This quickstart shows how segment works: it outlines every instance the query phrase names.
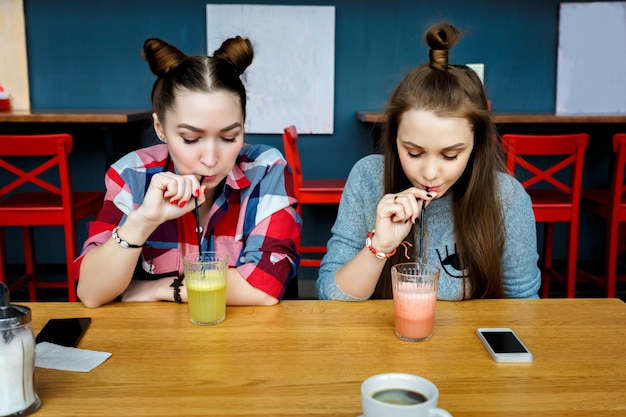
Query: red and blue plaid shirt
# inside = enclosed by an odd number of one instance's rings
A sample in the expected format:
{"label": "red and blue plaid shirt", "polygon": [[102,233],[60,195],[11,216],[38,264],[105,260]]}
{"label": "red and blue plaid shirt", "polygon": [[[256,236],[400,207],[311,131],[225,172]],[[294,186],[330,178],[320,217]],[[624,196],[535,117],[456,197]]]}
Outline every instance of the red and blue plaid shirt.
{"label": "red and blue plaid shirt", "polygon": [[[277,298],[282,298],[289,280],[296,275],[299,264],[299,256],[296,250],[296,242],[301,232],[301,220],[296,211],[297,199],[295,198],[292,173],[279,151],[266,145],[244,145],[221,190],[216,191],[216,196],[210,210],[207,224],[203,226],[202,250],[224,252],[229,255],[229,266],[237,268],[239,273],[253,286]],[[105,176],[106,193],[102,210],[97,219],[89,223],[89,233],[81,254],[73,263],[74,277],[79,280],[80,265],[85,254],[90,250],[111,238],[112,229],[124,223],[127,215],[142,204],[147,189],[154,174],[165,171],[176,172],[168,152],[167,144],[159,144],[129,153],[110,167]],[[182,259],[185,254],[198,251],[195,215],[193,211],[177,219],[164,222],[151,235],[142,250],[141,265],[134,278],[147,279],[183,275]]]}

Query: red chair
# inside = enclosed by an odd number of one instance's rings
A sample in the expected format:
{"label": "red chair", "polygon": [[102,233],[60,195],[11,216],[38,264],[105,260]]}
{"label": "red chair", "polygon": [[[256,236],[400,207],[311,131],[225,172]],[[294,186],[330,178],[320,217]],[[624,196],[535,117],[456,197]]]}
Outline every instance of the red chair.
{"label": "red chair", "polygon": [[[71,266],[77,254],[76,243],[75,223],[79,220],[91,215],[96,215],[100,209],[104,198],[104,192],[72,192],[68,160],[68,155],[72,150],[72,136],[68,134],[52,134],[48,135],[0,135],[0,168],[3,169],[0,186],[0,282],[6,282],[6,241],[4,228],[11,226],[21,227],[23,232],[24,250],[26,273],[9,286],[11,292],[28,284],[30,301],[36,301],[36,288],[67,288],[69,301],[76,302],[76,292]],[[35,270],[34,226],[63,226],[65,235],[65,245],[67,272],[67,282],[38,281]]]}
{"label": "red chair", "polygon": [[624,233],[620,234],[620,225],[626,221],[626,182],[624,177],[626,162],[626,134],[615,134],[613,140],[613,148],[616,154],[611,188],[602,190],[594,189],[583,189],[581,205],[582,209],[606,219],[606,246],[604,274],[593,274],[579,268],[578,272],[579,276],[590,281],[602,288],[606,289],[607,297],[614,298],[616,290],[616,281],[626,281],[626,274],[617,275],[618,254],[623,252],[626,248],[626,244],[624,240]]}
{"label": "red chair", "polygon": [[[283,142],[285,155],[286,159],[293,171],[295,183],[295,193],[299,203],[297,210],[300,216],[303,216],[302,206],[305,204],[339,204],[346,180],[344,179],[304,179],[297,146],[298,134],[295,125],[285,127],[283,135]],[[297,242],[298,250],[301,255],[305,253],[326,253],[326,246],[302,246],[300,242]],[[301,257],[300,266],[319,267],[322,259],[308,258]]]}
{"label": "red chair", "polygon": [[[585,149],[589,140],[589,134],[539,135],[506,134],[501,137],[509,172],[519,178],[531,198],[536,221],[545,223],[543,254],[542,289],[542,297],[549,297],[550,283],[552,277],[565,285],[567,298],[575,297],[576,268],[579,230],[580,199]],[[560,222],[566,223],[566,274],[560,274],[552,265],[553,258],[554,224]],[[548,155],[560,160],[548,168],[539,167],[539,161],[531,164],[528,157],[534,158]]]}

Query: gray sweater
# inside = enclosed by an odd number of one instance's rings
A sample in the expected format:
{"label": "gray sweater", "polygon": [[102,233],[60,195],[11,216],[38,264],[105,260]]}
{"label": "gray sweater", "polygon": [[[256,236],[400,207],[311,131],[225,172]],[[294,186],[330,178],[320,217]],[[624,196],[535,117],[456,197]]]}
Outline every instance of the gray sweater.
{"label": "gray sweater", "polygon": [[[319,298],[352,301],[359,301],[364,299],[351,296],[340,289],[335,282],[335,272],[363,249],[367,233],[374,228],[377,203],[383,198],[383,174],[384,164],[382,155],[369,155],[358,161],[352,169],[347,181],[339,207],[338,215],[328,245],[328,251],[323,259],[316,285]],[[540,271],[537,265],[536,227],[530,199],[523,187],[516,179],[501,172],[498,177],[506,231],[506,235],[502,259],[503,281],[505,296],[509,298],[536,298],[540,283]],[[437,298],[444,300],[460,300],[462,296],[462,273],[458,270],[452,222],[451,194],[432,201],[425,209],[424,262],[436,265],[441,269]]]}

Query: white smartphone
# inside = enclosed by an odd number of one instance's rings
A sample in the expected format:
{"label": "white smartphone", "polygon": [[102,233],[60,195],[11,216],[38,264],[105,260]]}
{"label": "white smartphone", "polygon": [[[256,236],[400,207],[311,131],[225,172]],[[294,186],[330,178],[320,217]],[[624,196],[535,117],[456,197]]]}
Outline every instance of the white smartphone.
{"label": "white smartphone", "polygon": [[511,328],[478,328],[476,333],[495,362],[532,362],[533,356],[529,350],[521,341]]}

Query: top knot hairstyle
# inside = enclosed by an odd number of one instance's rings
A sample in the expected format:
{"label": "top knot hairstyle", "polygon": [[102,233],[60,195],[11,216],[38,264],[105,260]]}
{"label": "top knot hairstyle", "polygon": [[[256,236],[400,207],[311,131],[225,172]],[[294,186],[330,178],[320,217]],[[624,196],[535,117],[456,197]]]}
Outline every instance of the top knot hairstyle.
{"label": "top knot hairstyle", "polygon": [[175,104],[176,93],[183,90],[207,93],[222,91],[227,91],[233,93],[239,98],[244,120],[246,115],[246,91],[240,77],[253,61],[254,54],[252,45],[248,39],[238,36],[225,40],[212,56],[193,55],[187,55],[174,46],[158,38],[150,38],[145,41],[141,55],[148,64],[151,72],[158,77],[153,86],[151,98],[153,109],[161,121],[165,119],[165,112]]}
{"label": "top knot hairstyle", "polygon": [[448,69],[448,52],[451,47],[454,46],[460,37],[460,32],[453,26],[447,23],[441,23],[431,28],[425,35],[425,40],[430,49],[429,55],[431,68],[444,70]]}
{"label": "top knot hairstyle", "polygon": [[[449,51],[461,39],[461,32],[450,23],[440,23],[431,27],[425,32],[424,39],[429,48],[429,62],[415,68],[405,75],[391,95],[385,110],[385,123],[381,143],[385,166],[384,177],[384,193],[398,193],[412,186],[400,163],[397,141],[398,128],[404,113],[413,110],[431,112],[440,117],[456,117],[466,119],[474,133],[474,146],[465,171],[451,188],[454,232],[465,291],[463,298],[502,298],[504,293],[501,282],[501,263],[504,241],[504,229],[497,184],[497,171],[505,171],[496,129],[491,117],[485,92],[482,83],[476,73],[467,66],[449,64]],[[399,252],[387,261],[374,293],[374,298],[391,298],[390,266],[407,260]],[[406,239],[412,244],[415,252],[415,238],[419,224],[415,224]]]}

